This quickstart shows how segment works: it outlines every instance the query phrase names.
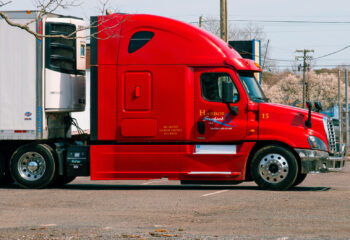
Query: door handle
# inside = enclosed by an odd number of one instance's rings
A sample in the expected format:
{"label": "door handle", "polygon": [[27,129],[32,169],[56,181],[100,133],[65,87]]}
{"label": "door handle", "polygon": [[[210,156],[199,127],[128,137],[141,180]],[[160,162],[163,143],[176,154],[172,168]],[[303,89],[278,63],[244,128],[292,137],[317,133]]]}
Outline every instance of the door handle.
{"label": "door handle", "polygon": [[136,86],[135,89],[134,94],[135,92],[135,97],[141,97],[141,87],[140,86]]}
{"label": "door handle", "polygon": [[197,129],[199,134],[203,135],[205,132],[205,123],[202,121],[198,121],[197,124]]}

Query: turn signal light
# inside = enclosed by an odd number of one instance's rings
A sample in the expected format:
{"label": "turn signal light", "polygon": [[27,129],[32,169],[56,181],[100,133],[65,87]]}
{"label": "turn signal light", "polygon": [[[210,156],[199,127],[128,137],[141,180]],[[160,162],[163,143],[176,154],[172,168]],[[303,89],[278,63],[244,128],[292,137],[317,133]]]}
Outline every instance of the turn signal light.
{"label": "turn signal light", "polygon": [[256,62],[254,62],[255,66],[259,68],[261,68],[261,66]]}

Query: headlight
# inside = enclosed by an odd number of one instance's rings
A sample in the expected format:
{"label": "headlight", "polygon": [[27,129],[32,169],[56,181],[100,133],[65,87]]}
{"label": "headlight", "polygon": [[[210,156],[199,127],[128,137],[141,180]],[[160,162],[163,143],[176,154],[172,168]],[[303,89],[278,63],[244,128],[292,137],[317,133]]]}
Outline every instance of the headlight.
{"label": "headlight", "polygon": [[324,151],[328,151],[327,146],[322,140],[317,137],[313,136],[309,136],[308,139],[308,143],[309,141],[310,147],[311,149],[315,149]]}

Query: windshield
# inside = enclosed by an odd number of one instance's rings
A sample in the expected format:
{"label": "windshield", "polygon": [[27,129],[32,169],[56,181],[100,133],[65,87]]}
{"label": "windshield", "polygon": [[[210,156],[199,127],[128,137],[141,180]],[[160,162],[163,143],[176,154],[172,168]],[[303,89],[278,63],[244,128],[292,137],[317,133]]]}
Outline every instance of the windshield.
{"label": "windshield", "polygon": [[255,102],[267,102],[268,100],[262,90],[255,77],[253,72],[247,72],[243,71],[245,72],[239,72],[239,77],[250,99]]}

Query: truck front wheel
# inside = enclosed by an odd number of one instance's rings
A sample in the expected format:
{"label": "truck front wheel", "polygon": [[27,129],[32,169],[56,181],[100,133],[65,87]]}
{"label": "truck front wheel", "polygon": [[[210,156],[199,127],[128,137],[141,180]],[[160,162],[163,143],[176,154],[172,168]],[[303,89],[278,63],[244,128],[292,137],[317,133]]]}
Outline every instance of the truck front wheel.
{"label": "truck front wheel", "polygon": [[271,190],[286,190],[293,186],[295,182],[298,175],[298,164],[296,159],[294,155],[287,149],[281,146],[277,145],[270,145],[262,148],[257,151],[254,156],[251,163],[251,174],[254,180],[260,188]]}
{"label": "truck front wheel", "polygon": [[54,153],[53,149],[49,146],[44,144],[30,144],[19,147],[12,156],[10,162],[10,166],[11,174],[14,180],[21,186],[25,188],[43,188],[49,185],[53,181],[55,174],[55,162]]}
{"label": "truck front wheel", "polygon": [[307,176],[307,174],[299,173],[295,181],[292,186],[293,186],[293,187],[298,185],[302,183],[305,179]]}

